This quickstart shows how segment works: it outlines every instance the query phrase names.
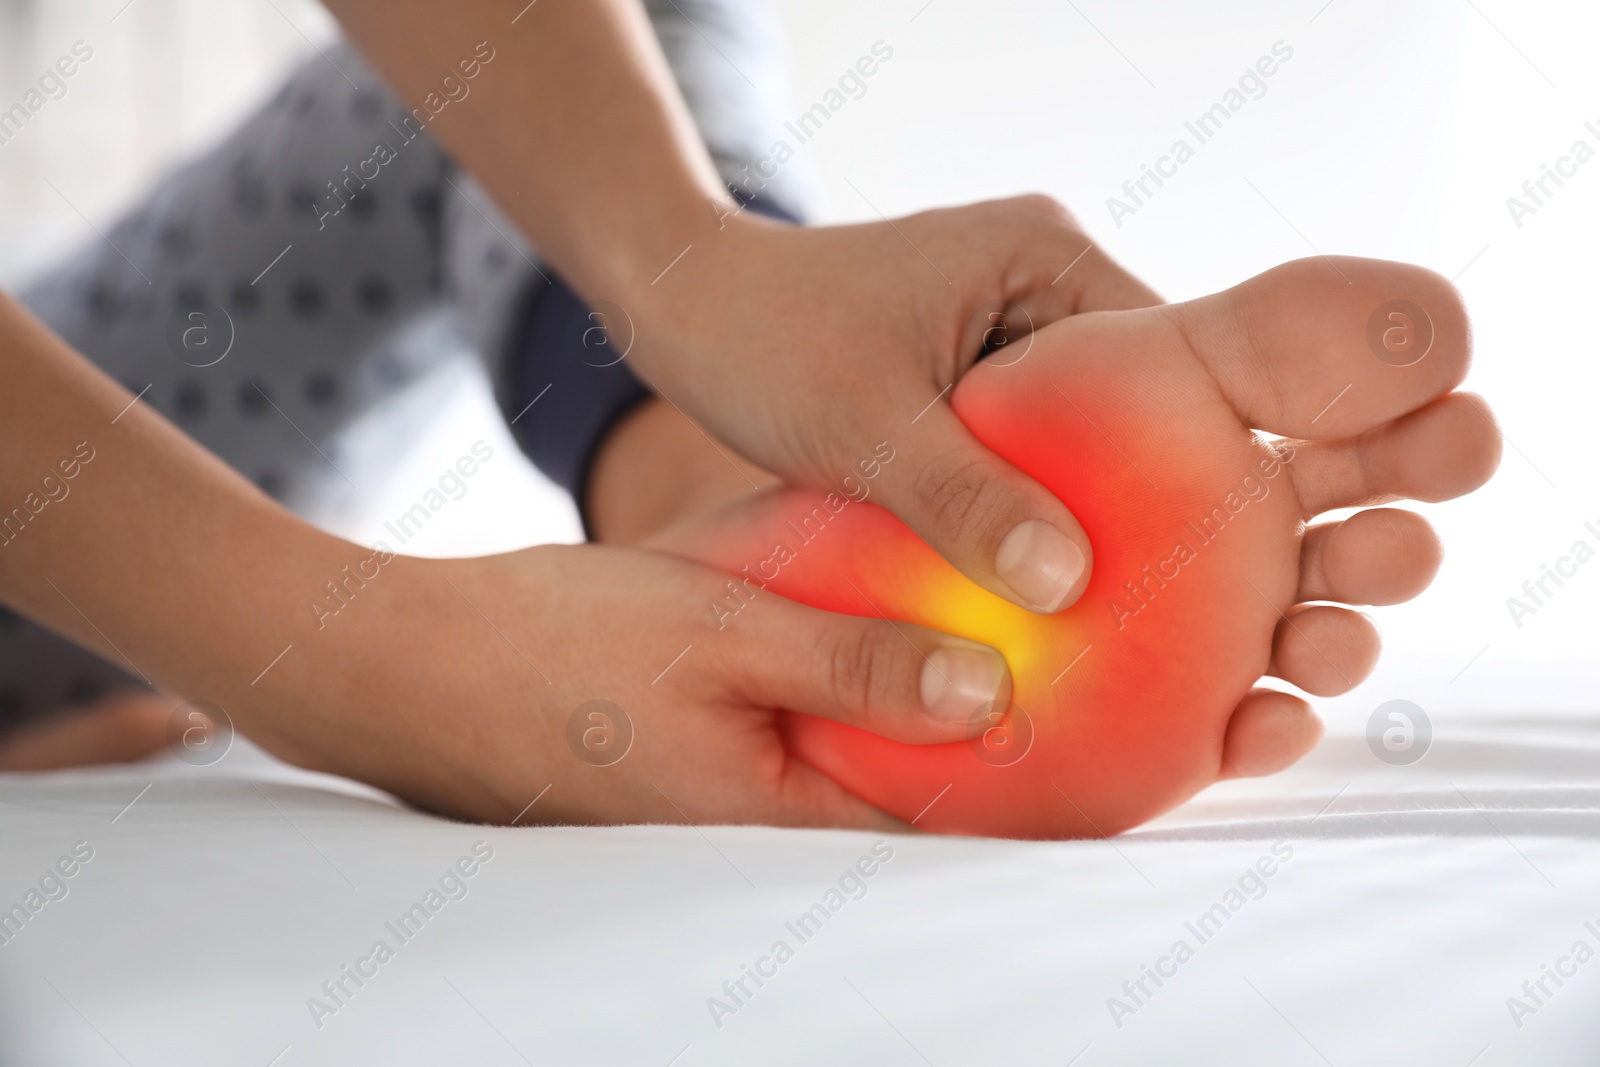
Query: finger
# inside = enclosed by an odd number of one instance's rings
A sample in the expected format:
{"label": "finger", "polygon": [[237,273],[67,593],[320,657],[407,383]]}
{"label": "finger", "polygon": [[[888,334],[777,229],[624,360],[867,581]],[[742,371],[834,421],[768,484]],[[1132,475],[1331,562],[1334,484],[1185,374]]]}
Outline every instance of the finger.
{"label": "finger", "polygon": [[1334,508],[1379,503],[1403,498],[1434,502],[1460,497],[1484,484],[1498,467],[1503,441],[1485,402],[1472,393],[1451,393],[1364,436],[1339,440],[1298,443],[1289,467],[1306,518]]}
{"label": "finger", "polygon": [[1321,605],[1292,608],[1276,628],[1268,673],[1317,696],[1336,696],[1355,688],[1369,675],[1376,664],[1381,647],[1381,640],[1375,626],[1367,616],[1347,609]]}
{"label": "finger", "polygon": [[912,833],[916,830],[902,820],[879,809],[852,794],[803,761],[791,758],[786,765],[777,796],[773,797],[770,806],[759,813],[759,821],[769,825],[861,829],[893,833]]}
{"label": "finger", "polygon": [[844,722],[900,742],[935,743],[963,740],[990,726],[986,713],[1009,706],[1012,679],[1004,659],[994,648],[910,624],[824,612],[773,596],[753,603],[748,627],[740,626],[737,652],[731,666],[738,695],[759,706],[780,708]]}
{"label": "finger", "polygon": [[1265,776],[1285,769],[1311,751],[1321,739],[1324,731],[1323,721],[1305,700],[1290,694],[1257,687],[1242,699],[1231,716],[1225,733],[1222,759],[1218,779]]}
{"label": "finger", "polygon": [[[643,793],[643,801],[661,822],[677,824],[737,824],[869,830],[892,833],[913,832],[903,821],[856,796],[808,764],[782,751],[782,742],[773,737],[773,746],[779,750],[773,763],[758,758],[748,763],[723,767],[725,774],[684,780],[666,788],[653,784]],[[553,805],[532,821],[555,823],[590,822],[583,813],[572,814]],[[591,822],[597,825],[635,820],[624,810],[613,816],[604,816]],[[762,731],[773,730],[769,721]]]}
{"label": "finger", "polygon": [[1321,524],[1307,529],[1302,545],[1300,587],[1296,598],[1301,601],[1329,600],[1358,605],[1386,605],[1402,603],[1417,596],[1431,583],[1443,559],[1443,549],[1438,537],[1426,520],[1414,513],[1396,509],[1375,508],[1358,513],[1343,522]]}
{"label": "finger", "polygon": [[9,732],[0,743],[0,771],[36,771],[114,763],[132,763],[158,752],[168,744],[166,731],[179,700],[138,690],[118,690],[85,707],[66,709]]}
{"label": "finger", "polygon": [[1050,614],[1074,603],[1086,588],[1092,564],[1092,550],[1083,528],[1059,499],[978,442],[941,398],[919,416],[901,460],[882,484],[883,503],[964,575],[995,594],[1036,613]]}
{"label": "finger", "polygon": [[1442,276],[1412,265],[1349,257],[1318,257],[1281,265],[1222,293],[1165,308],[1249,427],[1307,439],[1342,438],[1366,432],[1451,390],[1463,380],[1470,360],[1470,335],[1465,311],[1454,288]]}
{"label": "finger", "polygon": [[999,276],[992,281],[1003,295],[999,308],[987,303],[978,306],[962,337],[961,353],[986,353],[991,365],[1006,366],[1022,360],[1031,345],[1031,334],[1052,322],[1083,312],[1142,308],[1164,303],[1161,297],[1089,239],[1067,209],[1047,196],[1027,195],[974,206],[995,216],[986,228],[991,240],[997,237],[1013,251],[1011,260],[1001,263]]}
{"label": "finger", "polygon": [[[1048,196],[1031,194],[989,202],[981,206],[996,217],[987,228],[991,236],[1002,230],[1007,247],[1014,249],[999,281],[1009,303],[1004,314],[1009,336],[1015,339],[1054,320],[1089,311],[1120,310],[1152,306],[1163,302],[1159,295],[1116,261],[1086,235],[1081,224],[1063,205]],[[980,334],[992,328],[992,321],[986,317],[977,325]]]}

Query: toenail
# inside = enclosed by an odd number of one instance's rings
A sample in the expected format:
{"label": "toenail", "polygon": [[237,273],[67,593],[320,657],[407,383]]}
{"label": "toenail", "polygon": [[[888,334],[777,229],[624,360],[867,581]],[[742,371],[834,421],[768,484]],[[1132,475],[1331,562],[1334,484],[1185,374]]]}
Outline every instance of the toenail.
{"label": "toenail", "polygon": [[1075,543],[1049,524],[1040,520],[1027,520],[1017,525],[1003,540],[996,554],[996,568],[999,575],[1016,594],[1021,603],[1037,613],[1052,613],[1060,609],[1066,598],[1085,570],[1086,559],[1082,551]]}
{"label": "toenail", "polygon": [[939,648],[929,654],[921,674],[920,689],[923,705],[935,717],[948,720],[970,721],[983,708],[996,702],[1005,688],[1008,678],[1008,668],[1002,656],[994,650],[977,644],[965,643]]}

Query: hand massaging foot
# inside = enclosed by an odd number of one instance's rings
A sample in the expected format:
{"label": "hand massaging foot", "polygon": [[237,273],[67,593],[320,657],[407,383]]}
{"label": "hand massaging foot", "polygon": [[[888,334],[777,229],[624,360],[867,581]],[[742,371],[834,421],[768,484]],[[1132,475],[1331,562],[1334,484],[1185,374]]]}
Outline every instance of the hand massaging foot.
{"label": "hand massaging foot", "polygon": [[978,365],[953,390],[954,410],[982,441],[1055,492],[1082,522],[1094,549],[1092,582],[1078,604],[1054,616],[1030,615],[966,581],[889,513],[875,505],[793,489],[766,490],[663,531],[648,542],[716,564],[738,575],[715,610],[730,627],[768,591],[827,610],[913,622],[990,644],[1006,655],[1015,679],[1012,707],[972,709],[989,728],[969,743],[907,745],[832,721],[791,714],[784,725],[789,750],[866,800],[930,831],[1032,837],[1091,836],[1118,832],[1165,811],[1220,778],[1274,772],[1303,755],[1319,738],[1322,725],[1303,699],[1254,685],[1269,674],[1319,696],[1347,692],[1372,670],[1380,640],[1365,615],[1315,601],[1386,605],[1411,598],[1428,584],[1440,563],[1438,541],[1424,520],[1408,512],[1380,508],[1307,529],[1306,521],[1327,510],[1399,499],[1445,500],[1482,485],[1498,463],[1500,438],[1481,400],[1451,391],[1467,372],[1470,344],[1466,313],[1450,284],[1419,267],[1340,257],[1290,262],[1220,294],[1183,304],[1075,316],[1036,332],[1026,355]]}

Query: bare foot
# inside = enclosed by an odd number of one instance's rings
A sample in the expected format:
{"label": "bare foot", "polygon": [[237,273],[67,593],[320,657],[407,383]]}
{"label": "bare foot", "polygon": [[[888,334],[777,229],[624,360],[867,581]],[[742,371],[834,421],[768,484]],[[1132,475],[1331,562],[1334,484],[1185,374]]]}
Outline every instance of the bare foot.
{"label": "bare foot", "polygon": [[[1379,652],[1379,636],[1367,616],[1329,604],[1394,604],[1418,595],[1436,573],[1442,550],[1429,525],[1414,513],[1380,508],[1307,529],[1306,520],[1331,509],[1400,499],[1445,500],[1481,486],[1497,467],[1501,440],[1481,399],[1451,391],[1465,376],[1471,346],[1465,312],[1449,283],[1420,267],[1342,257],[1288,263],[1226,292],[1183,304],[1078,315],[1040,330],[1026,354],[977,366],[952,393],[955,411],[982,441],[1055,492],[1084,524],[1095,552],[1091,584],[1077,605],[1050,617],[1030,614],[969,583],[881,507],[789,488],[763,491],[665,530],[647,542],[739,573],[724,602],[707,606],[731,627],[764,590],[838,612],[905,620],[993,645],[1005,653],[1015,680],[1011,711],[973,707],[996,726],[972,744],[909,745],[824,719],[790,715],[786,732],[791,751],[868,801],[926,830],[1030,837],[1092,836],[1136,826],[1222,777],[1272,773],[1307,753],[1321,735],[1321,722],[1301,697],[1255,686],[1267,674],[1324,697],[1348,691],[1368,675]],[[959,513],[978,488],[956,486],[947,505]],[[1272,444],[1254,430],[1290,438]]]}
{"label": "bare foot", "polygon": [[41,771],[80,766],[139,761],[161,750],[167,743],[166,732],[176,700],[167,696],[134,690],[112,692],[85,706],[65,710],[17,730],[0,741],[0,771]]}

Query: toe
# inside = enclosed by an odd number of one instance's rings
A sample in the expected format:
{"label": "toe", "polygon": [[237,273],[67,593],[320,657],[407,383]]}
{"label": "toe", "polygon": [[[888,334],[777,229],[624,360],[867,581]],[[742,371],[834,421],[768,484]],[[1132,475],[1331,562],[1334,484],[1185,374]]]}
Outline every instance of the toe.
{"label": "toe", "polygon": [[1308,753],[1319,741],[1323,733],[1323,722],[1306,701],[1293,695],[1259,687],[1246,695],[1233,712],[1225,733],[1222,759],[1218,775],[1220,779],[1265,776],[1285,769]]}
{"label": "toe", "polygon": [[1317,696],[1335,696],[1351,690],[1368,676],[1375,665],[1381,648],[1381,641],[1375,625],[1363,614],[1343,608],[1319,605],[1292,608],[1276,628],[1269,673]]}
{"label": "toe", "polygon": [[1310,440],[1341,438],[1365,432],[1443,395],[1463,381],[1470,359],[1471,337],[1465,310],[1453,286],[1440,275],[1413,265],[1347,257],[1318,257],[1281,265],[1222,293],[1162,308],[1248,427]]}
{"label": "toe", "polygon": [[1346,439],[1298,443],[1289,467],[1306,518],[1337,507],[1359,506],[1404,498],[1434,502],[1460,497],[1484,484],[1499,465],[1502,439],[1485,403],[1473,393],[1451,393],[1366,435]]}
{"label": "toe", "polygon": [[1432,581],[1442,561],[1443,549],[1436,533],[1423,517],[1404,510],[1376,508],[1359,512],[1346,521],[1315,525],[1306,531],[1301,554],[1300,601],[1336,601],[1347,604],[1386,605],[1401,603],[1419,595]]}

